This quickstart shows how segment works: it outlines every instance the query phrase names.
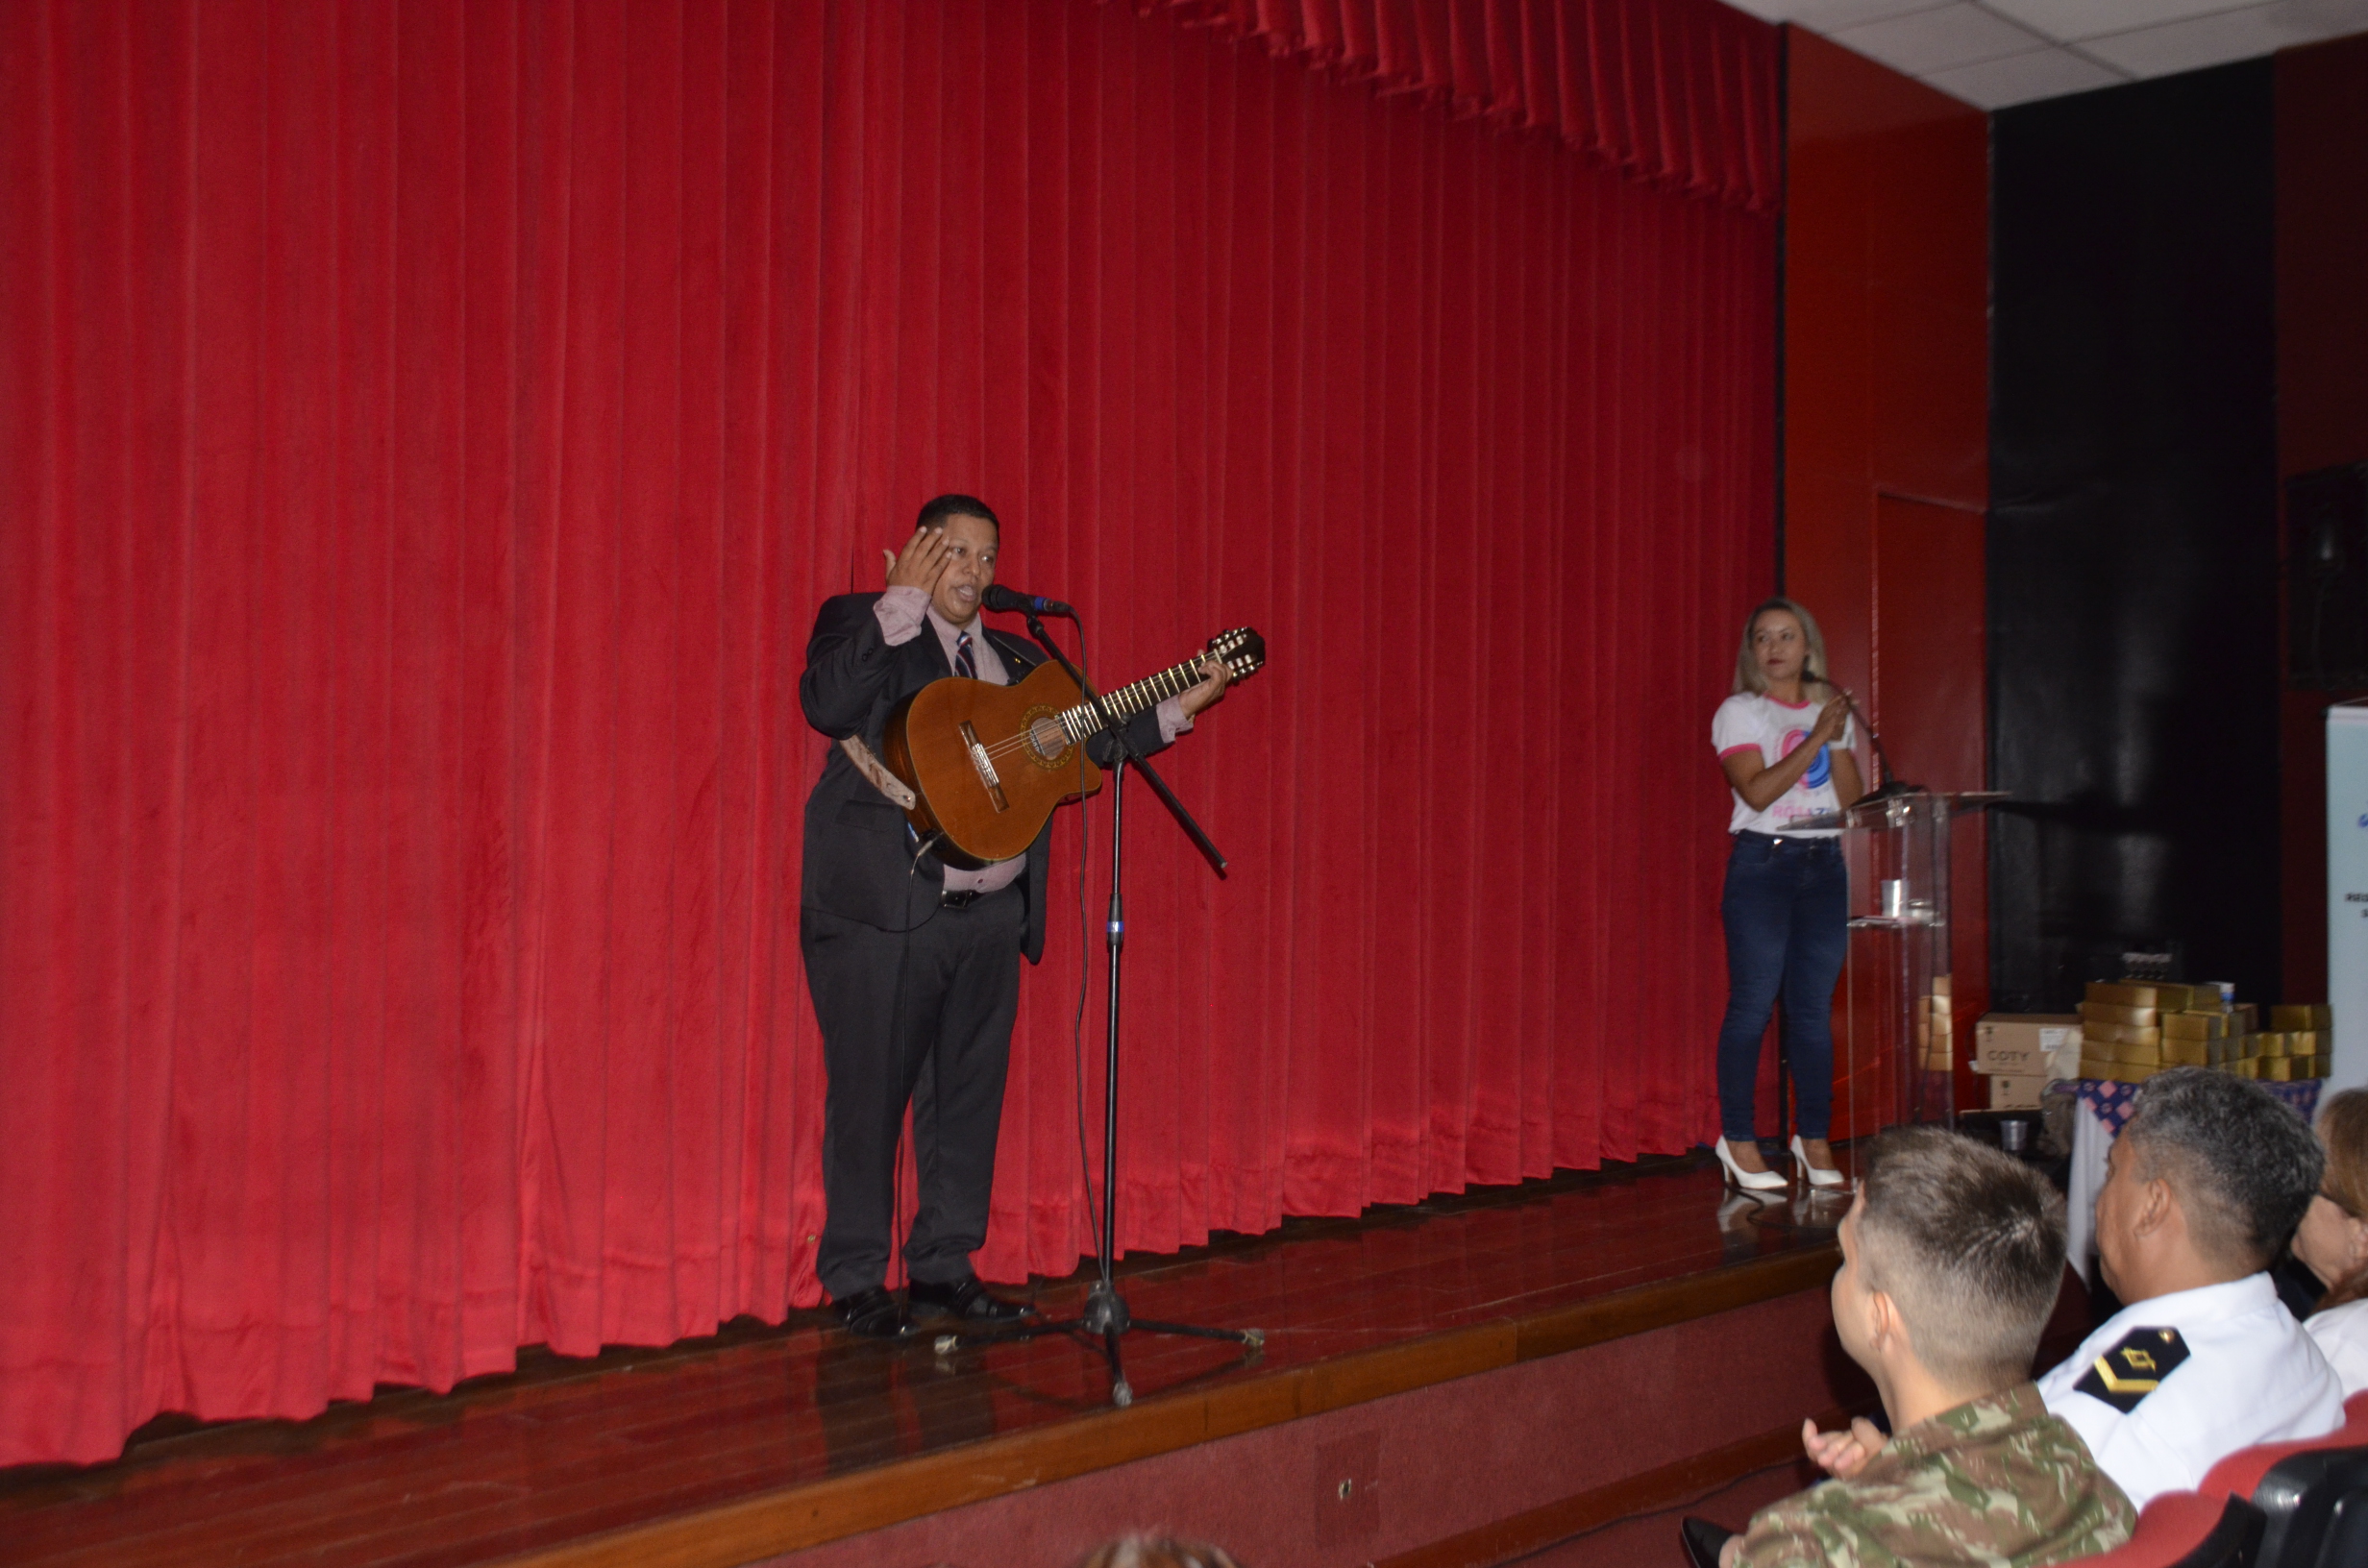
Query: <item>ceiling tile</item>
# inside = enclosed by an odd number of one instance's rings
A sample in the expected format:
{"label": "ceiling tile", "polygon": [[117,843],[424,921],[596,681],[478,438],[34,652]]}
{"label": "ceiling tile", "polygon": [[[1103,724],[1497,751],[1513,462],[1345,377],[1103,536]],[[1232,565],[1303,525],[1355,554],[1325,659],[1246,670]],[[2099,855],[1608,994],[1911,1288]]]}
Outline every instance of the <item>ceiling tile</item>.
{"label": "ceiling tile", "polygon": [[1929,74],[1925,79],[1930,86],[1986,110],[2020,103],[2112,86],[2125,79],[2105,67],[2063,49],[2049,48]]}
{"label": "ceiling tile", "polygon": [[2158,25],[2085,40],[2082,51],[2135,76],[2156,76],[2268,55],[2281,48],[2368,29],[2368,0],[2281,0],[2275,3]]}
{"label": "ceiling tile", "polygon": [[2262,0],[1984,0],[1987,7],[2057,41],[2075,41],[2105,35],[2158,25],[2206,14],[2258,5]]}
{"label": "ceiling tile", "polygon": [[1730,5],[1770,22],[1793,22],[1822,36],[1861,23],[1942,7],[1953,0],[1725,0]]}
{"label": "ceiling tile", "polygon": [[1972,3],[1959,3],[1843,29],[1831,35],[1835,42],[1913,76],[2029,52],[2048,41]]}

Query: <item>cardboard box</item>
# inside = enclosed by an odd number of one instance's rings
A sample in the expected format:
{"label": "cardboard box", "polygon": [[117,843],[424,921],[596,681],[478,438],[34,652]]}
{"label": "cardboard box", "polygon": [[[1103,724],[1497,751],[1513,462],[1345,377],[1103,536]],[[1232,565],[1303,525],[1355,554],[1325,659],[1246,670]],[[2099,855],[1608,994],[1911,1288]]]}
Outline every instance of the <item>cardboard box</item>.
{"label": "cardboard box", "polygon": [[2081,1051],[2082,1019],[2078,1016],[1992,1014],[1985,1016],[1976,1026],[1975,1070],[1987,1075],[2074,1077]]}
{"label": "cardboard box", "polygon": [[2051,1079],[2038,1076],[1994,1075],[1987,1079],[1990,1093],[1989,1108],[1993,1110],[2036,1110],[2041,1108],[2043,1094]]}
{"label": "cardboard box", "polygon": [[2206,1013],[2187,1012],[2161,1015],[2160,1025],[2165,1040],[2175,1038],[2199,1041],[2219,1038],[2227,1033],[2227,1015],[2215,1012]]}

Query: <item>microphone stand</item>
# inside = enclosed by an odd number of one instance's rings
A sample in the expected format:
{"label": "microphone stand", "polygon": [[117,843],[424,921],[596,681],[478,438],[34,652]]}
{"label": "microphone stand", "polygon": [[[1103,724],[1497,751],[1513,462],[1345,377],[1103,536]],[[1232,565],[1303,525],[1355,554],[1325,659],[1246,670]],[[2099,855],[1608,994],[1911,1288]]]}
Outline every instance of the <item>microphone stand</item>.
{"label": "microphone stand", "polygon": [[1824,684],[1840,695],[1851,712],[1864,726],[1875,750],[1878,766],[1885,782],[1849,804],[1853,806],[1924,792],[1922,786],[1902,781],[1894,773],[1878,731],[1848,691],[1821,675],[1803,670],[1803,681]]}
{"label": "microphone stand", "polygon": [[1023,612],[1031,635],[1073,678],[1119,752],[1110,769],[1112,868],[1105,938],[1108,965],[1105,1055],[1103,1200],[1096,1245],[1097,1278],[1078,1315],[974,1334],[944,1334],[935,1338],[935,1349],[943,1354],[959,1344],[990,1344],[1064,1334],[1089,1345],[1098,1336],[1111,1375],[1111,1403],[1122,1408],[1132,1404],[1133,1393],[1122,1365],[1122,1339],[1130,1331],[1231,1341],[1246,1346],[1254,1359],[1263,1349],[1264,1334],[1258,1329],[1235,1330],[1134,1318],[1114,1281],[1119,1135],[1118,1095],[1122,958],[1125,934],[1122,898],[1122,785],[1130,762],[1148,781],[1220,878],[1225,877],[1227,862],[1161,776],[1139,752],[1085,675],[1052,641],[1036,612]]}

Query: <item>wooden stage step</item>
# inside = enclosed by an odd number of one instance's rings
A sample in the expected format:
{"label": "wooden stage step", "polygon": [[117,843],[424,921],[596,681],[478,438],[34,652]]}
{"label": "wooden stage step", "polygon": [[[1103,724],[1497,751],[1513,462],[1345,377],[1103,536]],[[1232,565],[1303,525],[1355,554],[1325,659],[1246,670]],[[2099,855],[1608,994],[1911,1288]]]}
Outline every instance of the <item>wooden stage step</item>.
{"label": "wooden stage step", "polygon": [[[934,1353],[928,1341],[891,1347],[848,1339],[816,1311],[659,1350],[617,1349],[586,1361],[527,1352],[517,1374],[476,1380],[442,1397],[401,1390],[303,1422],[160,1423],[109,1466],[0,1472],[0,1562],[47,1568],[321,1562],[367,1568],[449,1568],[491,1562],[574,1568],[729,1568],[850,1538],[1302,1422],[1311,1441],[1331,1430],[1320,1417],[1816,1291],[1785,1321],[1819,1324],[1842,1204],[1828,1196],[1767,1208],[1722,1199],[1715,1168],[1697,1156],[1611,1168],[1225,1239],[1178,1257],[1128,1261],[1122,1286],[1136,1316],[1265,1330],[1263,1354],[1205,1341],[1129,1335],[1125,1349],[1136,1403],[1112,1409],[1101,1359],[1062,1338]],[[1047,1311],[1073,1311],[1084,1274],[1040,1287]],[[1294,1448],[1236,1447],[1260,1466]],[[1764,1420],[1732,1434],[1765,1446]]]}

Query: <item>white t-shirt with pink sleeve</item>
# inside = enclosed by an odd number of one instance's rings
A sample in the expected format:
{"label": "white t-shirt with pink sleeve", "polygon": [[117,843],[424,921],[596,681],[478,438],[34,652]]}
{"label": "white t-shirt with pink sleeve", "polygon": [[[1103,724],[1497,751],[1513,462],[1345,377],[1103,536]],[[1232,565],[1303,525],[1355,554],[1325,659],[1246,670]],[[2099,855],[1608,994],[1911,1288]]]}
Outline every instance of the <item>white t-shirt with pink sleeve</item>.
{"label": "white t-shirt with pink sleeve", "polygon": [[[1721,703],[1714,718],[1712,742],[1722,764],[1731,754],[1756,749],[1765,767],[1781,761],[1804,742],[1814,725],[1821,705],[1812,702],[1789,705],[1764,694],[1738,693]],[[1734,806],[1729,832],[1775,833],[1792,821],[1836,810],[1841,805],[1834,781],[1833,746],[1828,746],[1794,786],[1763,811],[1754,811],[1738,793],[1733,793]],[[1838,747],[1847,750],[1853,744],[1855,720],[1846,720]],[[1806,830],[1800,837],[1832,836],[1838,829]]]}

